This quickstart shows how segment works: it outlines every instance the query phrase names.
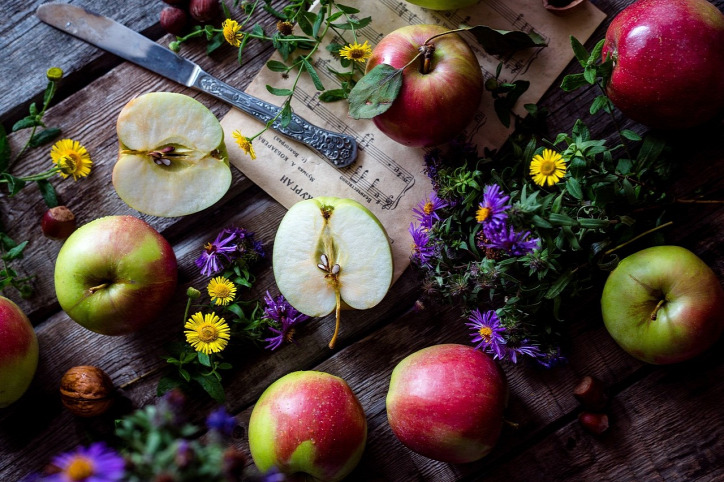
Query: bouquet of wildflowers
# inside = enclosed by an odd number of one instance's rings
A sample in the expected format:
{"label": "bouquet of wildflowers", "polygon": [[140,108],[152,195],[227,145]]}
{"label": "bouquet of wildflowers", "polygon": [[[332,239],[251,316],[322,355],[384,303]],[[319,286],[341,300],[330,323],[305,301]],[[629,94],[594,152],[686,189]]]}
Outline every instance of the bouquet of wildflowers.
{"label": "bouquet of wildflowers", "polygon": [[567,302],[594,285],[597,271],[612,269],[617,261],[615,251],[622,245],[663,225],[660,217],[636,218],[635,213],[645,206],[658,205],[666,196],[653,188],[666,178],[671,166],[660,159],[665,150],[662,142],[652,136],[641,140],[637,156],[615,159],[613,153],[622,148],[623,144],[608,148],[605,140],[592,139],[588,128],[579,120],[570,134],[559,134],[555,140],[542,143],[532,136],[521,146],[520,137],[514,139],[499,153],[480,158],[475,147],[462,141],[451,144],[448,151],[433,150],[425,155],[426,171],[433,184],[433,193],[413,210],[417,221],[410,226],[413,242],[412,263],[419,269],[424,300],[435,302],[444,301],[461,306],[463,318],[475,346],[499,359],[515,362],[528,356],[548,368],[565,359],[561,351],[563,310]]}

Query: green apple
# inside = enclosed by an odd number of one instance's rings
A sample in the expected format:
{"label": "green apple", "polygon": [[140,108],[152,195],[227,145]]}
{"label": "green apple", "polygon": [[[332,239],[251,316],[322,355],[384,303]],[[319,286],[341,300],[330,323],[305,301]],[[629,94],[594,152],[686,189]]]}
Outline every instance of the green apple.
{"label": "green apple", "polygon": [[378,304],[385,296],[392,282],[393,270],[393,260],[389,240],[385,229],[373,213],[359,203],[351,199],[331,197],[319,197],[299,202],[292,206],[281,221],[275,238],[273,254],[273,270],[276,282],[281,293],[298,311],[313,317],[324,316],[336,311],[336,325],[330,348],[334,345],[339,330],[340,310],[343,305],[356,309],[368,309]]}
{"label": "green apple", "polygon": [[433,10],[451,10],[466,7],[477,3],[480,0],[407,0],[409,3]]}
{"label": "green apple", "polygon": [[357,465],[364,451],[367,435],[367,422],[363,408],[346,382],[342,379],[327,373],[315,371],[298,371],[287,374],[270,385],[263,393],[254,407],[248,426],[249,447],[254,462],[259,470],[265,472],[274,467],[286,474],[305,473],[320,481],[337,481],[349,474]]}
{"label": "green apple", "polygon": [[37,368],[39,356],[39,348],[36,334],[28,318],[16,304],[7,298],[0,296],[0,408],[5,408],[20,398],[28,388],[33,378]]}
{"label": "green apple", "polygon": [[88,329],[104,335],[123,335],[137,330],[158,318],[173,295],[177,284],[177,261],[172,247],[155,229],[140,219],[130,216],[109,216],[94,220],[78,229],[66,240],[57,257],[54,274],[56,294],[62,308],[70,318]]}
{"label": "green apple", "polygon": [[702,260],[689,250],[676,246],[656,246],[635,253],[623,259],[609,276],[604,287],[601,300],[602,315],[606,328],[614,339],[626,352],[643,361],[654,364],[667,364],[687,360],[703,352],[717,340],[724,328],[724,291],[716,275]]}
{"label": "green apple", "polygon": [[120,112],[117,122],[117,132],[120,145],[118,160],[114,167],[112,181],[118,196],[131,207],[145,214],[169,217],[186,215],[200,211],[216,203],[229,189],[232,177],[225,147],[223,129],[214,114],[194,98],[182,94],[169,92],[151,92],[132,99]]}

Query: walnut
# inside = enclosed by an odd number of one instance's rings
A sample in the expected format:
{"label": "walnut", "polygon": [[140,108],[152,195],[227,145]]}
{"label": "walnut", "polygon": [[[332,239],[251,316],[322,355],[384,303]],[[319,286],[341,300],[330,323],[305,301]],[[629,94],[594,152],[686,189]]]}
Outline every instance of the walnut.
{"label": "walnut", "polygon": [[93,417],[105,413],[113,403],[113,385],[109,376],[102,370],[93,366],[77,366],[68,370],[63,376],[60,383],[60,394],[63,405],[75,415],[81,417]]}

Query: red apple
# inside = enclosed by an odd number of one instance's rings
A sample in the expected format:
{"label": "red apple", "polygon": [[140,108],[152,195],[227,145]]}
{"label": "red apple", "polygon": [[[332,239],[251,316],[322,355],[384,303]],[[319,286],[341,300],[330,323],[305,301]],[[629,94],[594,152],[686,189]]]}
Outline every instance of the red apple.
{"label": "red apple", "polygon": [[27,317],[15,303],[4,297],[0,296],[0,408],[5,408],[20,398],[28,388],[34,376],[38,363],[39,351],[36,333]]}
{"label": "red apple", "polygon": [[145,222],[132,216],[107,216],[93,221],[80,227],[66,240],[57,257],[55,268],[55,288],[59,303],[68,316],[86,328],[105,335],[124,335],[139,329],[160,317],[175,290],[177,282],[177,262],[172,247],[155,229]]}
{"label": "red apple", "polygon": [[614,61],[612,76],[605,89],[611,101],[629,118],[654,128],[681,129],[700,125],[724,111],[724,15],[714,6],[705,0],[640,0],[618,13],[607,30],[602,54],[604,59],[610,55]]}
{"label": "red apple", "polygon": [[326,373],[314,371],[298,371],[286,375],[269,386],[263,393],[253,409],[248,428],[249,444],[252,457],[258,469],[265,472],[274,467],[286,474],[305,473],[320,481],[335,481],[341,479],[351,472],[358,463],[364,450],[367,436],[367,424],[363,408],[345,381],[338,377]]}
{"label": "red apple", "polygon": [[465,463],[478,460],[488,454],[496,443],[502,430],[504,409],[507,403],[508,392],[507,385],[503,372],[491,357],[469,346],[453,344],[444,344],[425,348],[406,357],[393,370],[386,402],[388,421],[393,432],[402,443],[415,452],[430,458],[451,463]]}
{"label": "red apple", "polygon": [[716,275],[702,260],[689,250],[676,246],[655,246],[635,253],[623,259],[609,276],[604,287],[601,300],[602,315],[606,328],[614,339],[626,352],[643,361],[655,364],[667,364],[687,360],[703,352],[717,340],[724,328],[724,291]]}
{"label": "red apple", "polygon": [[[477,111],[483,90],[484,82],[480,66],[475,55],[467,43],[458,34],[447,34],[429,41],[428,45],[434,47],[429,67],[422,68],[422,56],[406,68],[402,75],[402,85],[399,93],[389,109],[373,118],[375,125],[384,133],[397,142],[414,147],[425,147],[437,145],[451,140],[464,129]],[[367,73],[379,64],[387,64],[398,69],[409,63],[430,38],[449,30],[439,25],[409,25],[391,32],[375,47],[367,64]]]}

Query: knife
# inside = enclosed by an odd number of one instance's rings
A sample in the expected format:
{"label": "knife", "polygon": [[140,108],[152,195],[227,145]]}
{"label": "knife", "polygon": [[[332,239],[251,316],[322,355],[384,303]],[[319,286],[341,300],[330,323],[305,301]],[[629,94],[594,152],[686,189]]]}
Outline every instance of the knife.
{"label": "knife", "polygon": [[[199,90],[228,103],[253,116],[266,124],[279,113],[280,108],[243,92],[217,79],[203,71],[197,64],[182,57],[142,35],[108,18],[73,5],[48,3],[39,6],[36,13],[40,20],[58,29],[180,84]],[[284,127],[278,119],[270,126],[276,131],[311,148],[339,169],[355,162],[357,155],[357,142],[352,136],[321,129],[293,113],[290,123]]]}

